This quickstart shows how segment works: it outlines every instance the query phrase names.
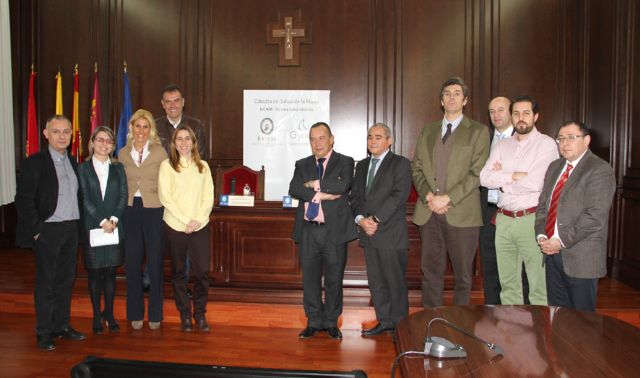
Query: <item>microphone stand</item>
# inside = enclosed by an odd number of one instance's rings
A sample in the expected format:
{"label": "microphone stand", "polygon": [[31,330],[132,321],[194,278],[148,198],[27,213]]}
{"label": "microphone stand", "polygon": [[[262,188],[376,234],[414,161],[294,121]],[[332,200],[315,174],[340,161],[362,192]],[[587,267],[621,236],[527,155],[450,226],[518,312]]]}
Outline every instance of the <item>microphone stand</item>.
{"label": "microphone stand", "polygon": [[499,355],[503,355],[503,349],[497,345],[489,342],[473,334],[468,332],[449,321],[443,318],[433,318],[428,324],[427,331],[427,335],[425,339],[425,351],[428,355],[440,358],[466,358],[466,352],[462,346],[455,344],[444,338],[430,336],[430,328],[432,323],[439,322],[444,324],[463,334],[480,342]]}

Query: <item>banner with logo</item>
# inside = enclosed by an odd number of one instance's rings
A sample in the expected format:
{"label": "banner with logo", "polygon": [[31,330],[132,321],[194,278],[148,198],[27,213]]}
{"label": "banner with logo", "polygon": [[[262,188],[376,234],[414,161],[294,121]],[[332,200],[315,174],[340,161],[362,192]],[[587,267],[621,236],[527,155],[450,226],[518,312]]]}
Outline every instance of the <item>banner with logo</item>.
{"label": "banner with logo", "polygon": [[[244,90],[243,164],[255,170],[265,167],[265,201],[282,201],[283,196],[288,194],[289,183],[293,175],[296,161],[311,154],[308,137],[310,126],[317,122],[325,122],[331,125],[330,118],[330,91],[324,90]],[[250,188],[253,193],[256,188]]]}

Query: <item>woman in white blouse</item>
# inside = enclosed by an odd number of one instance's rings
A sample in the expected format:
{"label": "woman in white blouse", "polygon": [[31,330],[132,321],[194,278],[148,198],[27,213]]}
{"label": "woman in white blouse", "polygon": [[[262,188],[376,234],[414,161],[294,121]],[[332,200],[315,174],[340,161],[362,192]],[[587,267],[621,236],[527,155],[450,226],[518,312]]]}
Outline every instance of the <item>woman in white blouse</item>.
{"label": "woman in white blouse", "polygon": [[[96,128],[91,137],[89,144],[89,159],[79,166],[79,173],[80,185],[83,197],[84,224],[87,235],[91,229],[101,228],[105,233],[113,233],[117,228],[120,239],[124,236],[122,232],[122,218],[127,202],[127,183],[123,165],[112,158],[115,138],[113,131],[109,127],[101,126]],[[113,309],[115,293],[115,287],[116,267],[123,264],[123,251],[121,247],[121,243],[97,247],[92,247],[87,242],[84,248],[84,263],[88,273],[88,280],[89,292],[93,308],[93,332],[100,335],[103,331],[103,321],[111,332],[118,331],[120,327],[114,318]],[[104,313],[101,309],[101,296],[104,292]]]}

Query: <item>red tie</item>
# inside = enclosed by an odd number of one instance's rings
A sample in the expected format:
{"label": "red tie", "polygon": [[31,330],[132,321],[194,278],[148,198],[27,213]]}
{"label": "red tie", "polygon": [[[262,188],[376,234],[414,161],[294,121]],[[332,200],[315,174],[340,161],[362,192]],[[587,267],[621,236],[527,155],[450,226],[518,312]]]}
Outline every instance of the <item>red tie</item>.
{"label": "red tie", "polygon": [[561,193],[568,178],[570,172],[573,167],[572,165],[568,164],[564,172],[556,184],[552,194],[551,201],[549,207],[545,229],[548,238],[552,237],[554,233],[557,216],[557,208]]}

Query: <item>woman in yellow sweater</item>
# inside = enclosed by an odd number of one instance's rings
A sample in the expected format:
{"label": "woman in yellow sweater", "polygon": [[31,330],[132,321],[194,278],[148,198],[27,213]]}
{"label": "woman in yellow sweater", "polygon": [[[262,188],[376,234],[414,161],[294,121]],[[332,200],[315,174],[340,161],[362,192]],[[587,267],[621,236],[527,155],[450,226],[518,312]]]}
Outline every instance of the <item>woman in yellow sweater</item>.
{"label": "woman in yellow sweater", "polygon": [[[207,163],[201,159],[195,134],[190,127],[183,125],[176,128],[171,141],[169,158],[161,164],[159,176],[159,197],[164,209],[165,234],[170,253],[172,269],[172,281],[176,306],[181,316],[181,329],[187,333],[193,329],[192,316],[197,328],[208,333],[209,329],[205,316],[208,297],[210,256],[209,245],[210,234],[208,223],[214,200],[213,183],[210,169]],[[191,302],[187,294],[187,278],[185,272],[187,256],[194,279],[193,298],[193,314]]]}

